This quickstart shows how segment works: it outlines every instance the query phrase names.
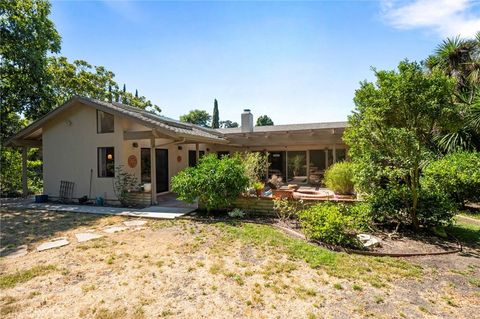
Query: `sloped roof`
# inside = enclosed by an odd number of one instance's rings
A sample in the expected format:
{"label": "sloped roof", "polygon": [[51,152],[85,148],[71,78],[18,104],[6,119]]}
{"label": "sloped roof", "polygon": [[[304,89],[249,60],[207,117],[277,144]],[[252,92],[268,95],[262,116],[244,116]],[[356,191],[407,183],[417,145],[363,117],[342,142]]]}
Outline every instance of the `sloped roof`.
{"label": "sloped roof", "polygon": [[324,122],[322,123],[315,123],[293,124],[281,125],[259,126],[254,126],[253,131],[251,132],[242,132],[241,127],[220,129],[216,130],[226,135],[230,134],[249,133],[256,133],[279,132],[283,132],[306,131],[324,129],[343,129],[347,127],[347,122]]}
{"label": "sloped roof", "polygon": [[20,140],[41,129],[44,124],[63,111],[79,102],[93,107],[98,109],[117,114],[123,115],[132,119],[136,120],[144,125],[153,129],[159,130],[164,134],[182,138],[190,139],[194,141],[214,143],[228,143],[221,133],[215,130],[188,123],[185,123],[138,108],[123,104],[114,102],[112,103],[89,98],[75,96],[62,105],[54,109],[45,115],[17,133],[6,142],[6,145],[17,145],[16,141]]}

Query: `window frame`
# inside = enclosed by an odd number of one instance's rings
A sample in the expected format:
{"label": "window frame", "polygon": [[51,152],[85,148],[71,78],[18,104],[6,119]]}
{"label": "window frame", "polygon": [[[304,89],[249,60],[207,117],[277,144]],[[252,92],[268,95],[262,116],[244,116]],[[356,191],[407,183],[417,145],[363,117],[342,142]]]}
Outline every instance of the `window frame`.
{"label": "window frame", "polygon": [[[97,147],[97,177],[100,178],[114,178],[115,176],[115,147],[111,146],[107,146],[103,147]],[[100,163],[100,155],[101,149],[109,149],[111,148],[112,150],[113,160],[113,174],[112,176],[108,176],[108,172],[106,169],[106,174],[107,175],[103,176],[99,173],[101,172]],[[106,162],[107,158],[103,159],[102,157],[102,161],[105,160]],[[105,154],[106,156],[108,153],[108,151],[106,151]]]}
{"label": "window frame", "polygon": [[[96,111],[96,118],[97,134],[103,134],[114,133],[115,131],[115,118],[114,114],[109,113],[98,109]],[[101,112],[105,114],[111,115],[113,119],[113,122],[112,131],[104,132],[101,131],[101,124],[99,121],[99,112]]]}

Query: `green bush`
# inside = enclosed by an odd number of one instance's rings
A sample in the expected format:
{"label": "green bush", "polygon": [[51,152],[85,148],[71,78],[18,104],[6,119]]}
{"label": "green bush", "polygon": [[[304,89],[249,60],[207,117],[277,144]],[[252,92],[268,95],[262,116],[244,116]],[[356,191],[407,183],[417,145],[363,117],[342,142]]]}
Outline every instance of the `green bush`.
{"label": "green bush", "polygon": [[325,173],[325,182],[326,186],[332,190],[337,194],[345,195],[354,193],[354,188],[353,177],[354,175],[353,164],[349,162],[338,162],[329,167]]}
{"label": "green bush", "polygon": [[172,178],[172,191],[178,194],[179,199],[186,201],[191,203],[198,199],[200,205],[206,208],[207,211],[227,208],[247,187],[249,180],[245,173],[245,169],[240,157],[234,156],[233,157],[225,156],[220,159],[212,153],[201,158],[197,166],[188,168],[182,171]]}
{"label": "green bush", "polygon": [[326,202],[327,203],[317,204],[299,212],[299,219],[303,230],[307,238],[321,241],[328,244],[343,245],[357,247],[359,243],[355,235],[367,226],[370,220],[369,207],[367,204],[352,205],[348,206],[343,204],[337,204]]}
{"label": "green bush", "polygon": [[[412,198],[410,190],[404,185],[391,184],[384,188],[378,188],[367,196],[367,201],[370,205],[373,219],[378,222],[387,223],[394,223],[411,224],[411,215],[410,213]],[[432,190],[425,189],[421,189],[419,195],[417,211],[417,217],[420,225],[427,226],[434,226],[450,224],[453,217],[457,211],[451,200],[444,193]]]}
{"label": "green bush", "polygon": [[480,152],[459,152],[449,154],[442,158],[432,162],[427,165],[424,170],[424,175],[421,181],[422,188],[437,192],[442,192],[448,195],[454,201],[463,207],[466,201],[480,201]]}

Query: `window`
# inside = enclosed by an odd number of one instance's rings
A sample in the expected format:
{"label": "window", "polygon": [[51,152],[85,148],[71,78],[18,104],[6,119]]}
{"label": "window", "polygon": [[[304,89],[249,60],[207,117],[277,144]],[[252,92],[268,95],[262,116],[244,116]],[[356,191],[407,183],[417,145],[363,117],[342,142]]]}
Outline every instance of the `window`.
{"label": "window", "polygon": [[346,159],[346,149],[336,149],[336,162],[338,162],[345,161]]}
{"label": "window", "polygon": [[[189,158],[189,166],[192,167],[196,166],[197,163],[196,158],[196,150],[189,150],[189,154],[188,152]],[[205,151],[199,151],[199,158],[203,157],[205,155]]]}
{"label": "window", "polygon": [[114,170],[115,166],[114,157],[114,147],[100,147],[99,146],[97,155],[98,171],[98,177],[114,177],[115,175]]}
{"label": "window", "polygon": [[144,183],[150,183],[151,181],[151,149],[149,148],[141,148],[141,182]]}
{"label": "window", "polygon": [[310,183],[316,184],[320,184],[322,182],[326,165],[326,155],[325,150],[311,150],[310,152],[309,179]]}
{"label": "window", "polygon": [[306,151],[288,151],[287,154],[288,161],[287,166],[287,181],[297,183],[307,183],[306,164]]}
{"label": "window", "polygon": [[229,156],[230,152],[228,151],[218,151],[217,153],[217,157],[220,159],[224,156]]}
{"label": "window", "polygon": [[97,133],[110,133],[114,132],[114,116],[111,114],[98,110],[97,111]]}

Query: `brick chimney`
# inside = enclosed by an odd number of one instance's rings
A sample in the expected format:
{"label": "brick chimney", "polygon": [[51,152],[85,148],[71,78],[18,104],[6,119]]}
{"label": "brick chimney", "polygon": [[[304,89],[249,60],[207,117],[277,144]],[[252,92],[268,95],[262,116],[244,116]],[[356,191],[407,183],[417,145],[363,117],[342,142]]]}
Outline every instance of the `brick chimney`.
{"label": "brick chimney", "polygon": [[244,132],[253,132],[253,115],[250,111],[250,109],[244,109],[243,113],[241,115],[241,131]]}

